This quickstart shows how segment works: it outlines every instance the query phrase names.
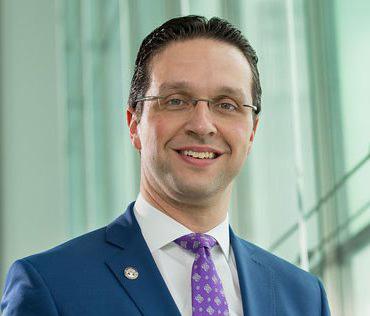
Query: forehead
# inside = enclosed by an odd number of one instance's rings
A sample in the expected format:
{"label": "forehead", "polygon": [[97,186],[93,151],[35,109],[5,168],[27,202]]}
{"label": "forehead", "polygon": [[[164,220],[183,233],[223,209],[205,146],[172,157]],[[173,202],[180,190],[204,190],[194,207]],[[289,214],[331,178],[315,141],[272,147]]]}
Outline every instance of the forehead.
{"label": "forehead", "polygon": [[219,89],[223,89],[229,87],[242,92],[247,97],[251,96],[252,78],[252,74],[248,60],[238,48],[230,44],[216,40],[199,38],[189,40],[173,42],[168,45],[164,49],[154,56],[150,64],[150,73],[151,81],[149,89],[151,93],[158,93],[161,87],[171,86],[171,83],[178,82],[186,82],[187,86],[196,92],[203,93],[214,93]]}

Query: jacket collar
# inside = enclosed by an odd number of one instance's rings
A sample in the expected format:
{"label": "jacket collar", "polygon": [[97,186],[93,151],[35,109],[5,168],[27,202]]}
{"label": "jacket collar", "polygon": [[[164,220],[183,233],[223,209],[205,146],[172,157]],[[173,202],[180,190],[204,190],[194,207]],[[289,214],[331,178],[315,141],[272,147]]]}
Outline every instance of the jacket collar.
{"label": "jacket collar", "polygon": [[238,275],[239,282],[243,304],[243,314],[246,316],[250,316],[269,315],[274,316],[276,315],[275,292],[275,288],[273,271],[266,265],[263,262],[257,253],[255,246],[236,236],[230,226],[230,241],[234,252]]}
{"label": "jacket collar", "polygon": [[[107,258],[106,263],[118,281],[123,287],[134,302],[143,315],[181,315],[159,271],[142,235],[138,224],[133,213],[133,209],[134,203],[131,203],[124,214],[119,217],[106,228],[106,241],[118,247],[117,251],[114,255]],[[138,273],[138,277],[134,280],[125,277],[124,270],[128,267],[133,267]],[[161,303],[166,301],[166,304]]]}

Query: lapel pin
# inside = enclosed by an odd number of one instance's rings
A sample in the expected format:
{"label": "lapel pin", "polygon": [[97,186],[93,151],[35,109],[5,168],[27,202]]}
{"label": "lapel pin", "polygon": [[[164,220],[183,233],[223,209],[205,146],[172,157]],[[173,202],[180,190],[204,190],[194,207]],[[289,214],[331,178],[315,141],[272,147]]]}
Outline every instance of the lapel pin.
{"label": "lapel pin", "polygon": [[129,266],[124,269],[124,273],[125,277],[131,280],[133,280],[137,279],[139,275],[138,271],[134,268]]}

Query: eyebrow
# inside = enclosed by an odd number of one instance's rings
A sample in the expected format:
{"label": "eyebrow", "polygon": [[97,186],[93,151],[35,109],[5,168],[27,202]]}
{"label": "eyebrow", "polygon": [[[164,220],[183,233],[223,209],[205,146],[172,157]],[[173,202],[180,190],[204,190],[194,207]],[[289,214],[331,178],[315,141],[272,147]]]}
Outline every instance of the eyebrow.
{"label": "eyebrow", "polygon": [[[159,87],[159,91],[162,92],[162,91],[175,90],[185,91],[190,92],[188,91],[194,90],[194,87],[190,82],[186,81],[176,81],[174,82],[166,82],[162,83]],[[218,95],[234,96],[240,99],[245,99],[245,96],[242,89],[240,88],[236,88],[228,86],[221,86],[216,89]]]}

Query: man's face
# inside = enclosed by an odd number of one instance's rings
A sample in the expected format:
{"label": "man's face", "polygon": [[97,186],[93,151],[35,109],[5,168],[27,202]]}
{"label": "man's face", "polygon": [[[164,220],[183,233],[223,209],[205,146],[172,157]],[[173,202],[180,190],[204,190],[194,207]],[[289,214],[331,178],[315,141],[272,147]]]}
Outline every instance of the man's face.
{"label": "man's face", "polygon": [[[252,112],[247,110],[224,117],[209,110],[207,102],[201,101],[189,112],[168,112],[159,108],[157,101],[145,101],[139,124],[134,114],[127,113],[132,144],[141,152],[141,182],[148,188],[173,198],[199,199],[210,198],[225,191],[241,168],[251,147],[257,123],[253,124]],[[166,96],[177,92],[195,98],[211,99],[224,95],[235,98],[242,104],[252,104],[252,75],[248,61],[239,49],[229,44],[209,39],[193,39],[169,44],[163,51],[153,57],[150,65],[151,81],[146,96]],[[209,158],[201,159],[202,155]]]}

